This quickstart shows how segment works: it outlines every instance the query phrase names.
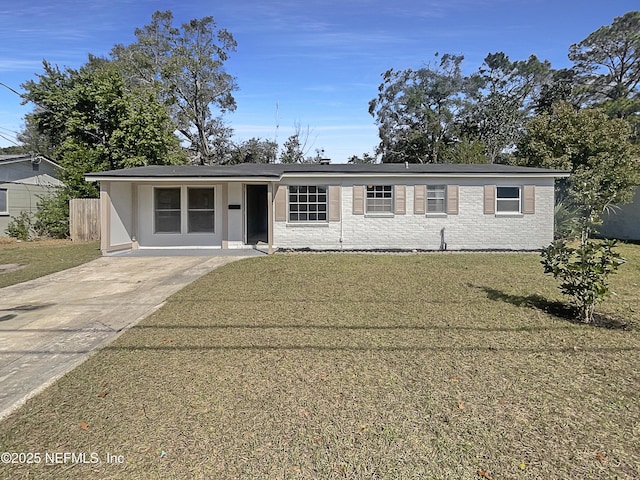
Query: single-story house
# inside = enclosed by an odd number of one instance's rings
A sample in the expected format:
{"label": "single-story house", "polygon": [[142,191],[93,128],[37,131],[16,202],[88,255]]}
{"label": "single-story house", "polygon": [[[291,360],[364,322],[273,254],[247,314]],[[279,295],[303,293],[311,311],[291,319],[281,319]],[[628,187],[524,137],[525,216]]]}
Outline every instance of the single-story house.
{"label": "single-story house", "polygon": [[22,154],[24,155],[0,155],[0,236],[6,236],[6,230],[12,218],[17,216],[24,211],[34,213],[37,209],[38,202],[41,197],[53,192],[56,188],[64,185],[58,178],[58,171],[60,167],[52,161],[41,155]]}
{"label": "single-story house", "polygon": [[255,248],[260,245],[266,249],[325,249],[487,250],[538,250],[554,240],[554,179],[569,175],[563,171],[502,165],[394,164],[241,164],[229,166],[149,166],[87,174],[85,179],[100,182],[103,253],[124,249],[163,248]]}
{"label": "single-story house", "polygon": [[640,187],[637,187],[632,202],[617,207],[604,215],[603,224],[598,229],[599,235],[606,238],[614,238],[626,240],[640,241]]}

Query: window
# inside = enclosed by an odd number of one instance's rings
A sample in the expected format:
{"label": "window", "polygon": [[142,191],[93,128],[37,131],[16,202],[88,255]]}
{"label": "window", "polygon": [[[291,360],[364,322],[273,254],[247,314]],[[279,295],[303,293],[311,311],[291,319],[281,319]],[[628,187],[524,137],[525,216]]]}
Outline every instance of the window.
{"label": "window", "polygon": [[393,191],[391,185],[375,185],[373,186],[367,186],[366,191],[366,213],[391,213],[393,210]]}
{"label": "window", "polygon": [[521,189],[518,187],[496,187],[496,213],[520,213],[521,195]]}
{"label": "window", "polygon": [[1,188],[0,189],[0,214],[4,214],[8,213],[8,212],[7,189]]}
{"label": "window", "polygon": [[327,186],[289,186],[289,222],[322,222],[327,221]]}
{"label": "window", "polygon": [[188,188],[188,233],[213,233],[215,224],[214,205],[214,188]]}
{"label": "window", "polygon": [[427,213],[445,213],[446,186],[442,185],[434,185],[436,186],[428,185],[427,188]]}
{"label": "window", "polygon": [[181,233],[181,206],[180,202],[181,196],[181,188],[156,188],[154,191],[154,206],[155,228],[155,233]]}

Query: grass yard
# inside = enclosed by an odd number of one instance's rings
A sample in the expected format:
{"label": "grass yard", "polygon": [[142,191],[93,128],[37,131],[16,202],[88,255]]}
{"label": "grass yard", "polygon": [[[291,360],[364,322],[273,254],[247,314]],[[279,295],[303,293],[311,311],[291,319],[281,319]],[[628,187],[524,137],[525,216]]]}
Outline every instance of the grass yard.
{"label": "grass yard", "polygon": [[[561,298],[553,279],[544,276],[536,254],[449,254],[397,255],[321,254],[280,255],[242,260],[212,272],[169,299],[164,306],[0,424],[0,452],[41,452],[40,465],[0,465],[0,478],[77,479],[373,479],[628,479],[640,477],[640,294],[640,246],[621,247],[629,261],[612,281],[617,298],[600,306],[612,328],[581,325],[553,315]],[[76,452],[96,453],[101,463],[44,465],[45,452]]]}
{"label": "grass yard", "polygon": [[0,244],[0,288],[19,283],[83,264],[100,256],[100,252],[98,242],[91,242],[73,243],[68,240],[48,240],[25,242],[17,242],[12,239],[2,238]]}

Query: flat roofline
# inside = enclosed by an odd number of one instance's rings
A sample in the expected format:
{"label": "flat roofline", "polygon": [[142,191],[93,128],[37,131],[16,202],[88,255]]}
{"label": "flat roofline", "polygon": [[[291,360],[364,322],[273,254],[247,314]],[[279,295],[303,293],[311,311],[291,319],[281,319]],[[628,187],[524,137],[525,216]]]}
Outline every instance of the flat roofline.
{"label": "flat roofline", "polygon": [[265,177],[253,176],[196,176],[131,176],[127,177],[123,176],[85,176],[85,180],[93,182],[98,181],[128,182],[139,183],[182,183],[189,182],[196,183],[228,182],[233,181],[250,183],[280,181],[280,176],[269,176]]}
{"label": "flat roofline", "polygon": [[183,176],[179,175],[165,176],[152,176],[148,175],[132,176],[111,176],[107,175],[85,176],[86,181],[102,181],[147,183],[154,182],[158,183],[181,182],[268,182],[281,181],[285,179],[299,179],[303,178],[312,179],[328,178],[333,179],[346,178],[370,178],[374,177],[389,178],[512,178],[564,178],[569,176],[569,172],[552,172],[548,173],[536,172],[493,172],[479,173],[459,172],[455,173],[435,172],[412,172],[408,173],[388,172],[349,173],[329,172],[285,172],[280,175],[266,176]]}
{"label": "flat roofline", "polygon": [[500,177],[521,178],[560,178],[569,176],[570,172],[561,170],[492,164],[331,164],[327,165],[311,164],[240,164],[224,166],[196,166],[192,165],[170,166],[150,166],[85,174],[85,180],[92,181],[164,182],[169,181],[190,181],[194,182],[209,181],[280,181],[287,178],[304,178],[311,179],[332,178],[426,178],[496,178]]}

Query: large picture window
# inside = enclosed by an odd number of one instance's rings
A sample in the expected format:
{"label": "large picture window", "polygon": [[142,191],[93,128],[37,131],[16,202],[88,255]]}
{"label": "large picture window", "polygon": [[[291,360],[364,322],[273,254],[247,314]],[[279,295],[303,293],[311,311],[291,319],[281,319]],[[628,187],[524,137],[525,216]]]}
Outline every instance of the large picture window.
{"label": "large picture window", "polygon": [[8,210],[7,189],[1,188],[0,189],[0,214],[8,214]]}
{"label": "large picture window", "polygon": [[427,185],[427,213],[445,213],[446,191],[446,186],[442,185]]}
{"label": "large picture window", "polygon": [[366,213],[391,213],[393,210],[393,189],[391,185],[374,185],[372,186],[367,186],[366,191]]}
{"label": "large picture window", "polygon": [[496,213],[520,213],[521,209],[521,189],[518,187],[496,187]]}
{"label": "large picture window", "polygon": [[289,186],[289,222],[323,222],[327,221],[327,186]]}
{"label": "large picture window", "polygon": [[181,188],[154,188],[154,229],[155,233],[181,233],[181,205],[180,201],[181,195]]}
{"label": "large picture window", "polygon": [[215,218],[214,203],[215,197],[213,188],[188,188],[188,233],[214,233]]}

